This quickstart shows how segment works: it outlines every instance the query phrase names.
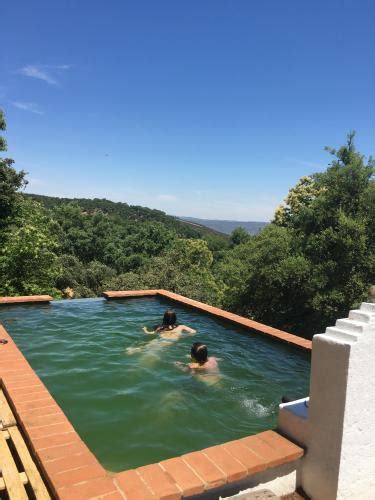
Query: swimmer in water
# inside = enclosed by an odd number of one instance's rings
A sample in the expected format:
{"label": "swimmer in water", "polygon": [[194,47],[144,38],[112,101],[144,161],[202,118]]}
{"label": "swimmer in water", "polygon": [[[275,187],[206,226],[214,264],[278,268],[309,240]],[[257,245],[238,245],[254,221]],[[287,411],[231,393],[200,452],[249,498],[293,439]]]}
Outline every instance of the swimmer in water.
{"label": "swimmer in water", "polygon": [[126,350],[127,354],[131,355],[137,352],[148,350],[156,351],[172,344],[180,338],[184,332],[188,333],[190,335],[194,335],[197,331],[185,325],[178,325],[176,315],[174,311],[168,310],[164,313],[162,324],[157,326],[151,331],[146,327],[143,327],[143,331],[148,334],[158,334],[160,339],[155,339],[145,345],[138,347],[128,347]]}
{"label": "swimmer in water", "polygon": [[148,334],[159,334],[160,337],[164,339],[177,340],[180,338],[182,333],[186,332],[192,335],[194,335],[197,331],[185,325],[177,325],[177,318],[175,312],[171,310],[167,310],[164,314],[162,324],[157,326],[150,332],[147,327],[143,327],[143,331]]}
{"label": "swimmer in water", "polygon": [[199,342],[197,342],[192,345],[191,352],[191,362],[186,365],[180,362],[175,362],[176,366],[183,371],[190,372],[195,375],[198,379],[207,384],[210,385],[216,384],[219,380],[219,369],[218,362],[222,359],[211,356],[208,356],[208,350],[206,345]]}
{"label": "swimmer in water", "polygon": [[206,345],[198,342],[193,344],[191,351],[191,361],[188,365],[189,369],[194,370],[199,370],[218,371],[218,364],[219,358],[214,357],[212,356],[208,357],[208,350]]}

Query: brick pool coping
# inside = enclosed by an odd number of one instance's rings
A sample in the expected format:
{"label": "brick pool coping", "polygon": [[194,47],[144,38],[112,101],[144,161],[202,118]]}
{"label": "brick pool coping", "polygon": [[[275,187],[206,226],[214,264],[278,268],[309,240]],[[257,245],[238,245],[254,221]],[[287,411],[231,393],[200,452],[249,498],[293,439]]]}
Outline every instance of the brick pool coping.
{"label": "brick pool coping", "polygon": [[224,310],[183,296],[163,289],[155,290],[118,291],[107,291],[103,292],[103,296],[109,300],[135,297],[158,296],[164,297],[169,299],[205,312],[222,319],[228,320],[246,328],[253,330],[271,337],[277,340],[291,344],[303,349],[308,350],[312,350],[312,342],[292,334],[244,317]]}
{"label": "brick pool coping", "polygon": [[14,304],[37,303],[46,303],[51,301],[54,300],[52,296],[48,295],[34,295],[32,296],[27,296],[5,297],[0,297],[0,304],[9,305]]}
{"label": "brick pool coping", "polygon": [[[56,497],[63,500],[94,499],[118,500],[122,499],[133,500],[177,500],[250,477],[254,474],[300,459],[303,455],[304,450],[294,444],[274,431],[269,430],[258,434],[165,460],[156,464],[152,464],[114,474],[107,472],[82,440],[64,413],[30,365],[4,327],[0,324],[0,337],[9,341],[6,345],[0,345],[0,376],[1,386],[4,392],[44,479]],[[135,291],[131,296],[153,295],[157,294],[181,301],[181,296],[164,291],[149,291]],[[188,305],[194,306],[196,302],[182,297]],[[205,305],[207,313],[217,309]],[[233,319],[219,314],[226,319]]]}

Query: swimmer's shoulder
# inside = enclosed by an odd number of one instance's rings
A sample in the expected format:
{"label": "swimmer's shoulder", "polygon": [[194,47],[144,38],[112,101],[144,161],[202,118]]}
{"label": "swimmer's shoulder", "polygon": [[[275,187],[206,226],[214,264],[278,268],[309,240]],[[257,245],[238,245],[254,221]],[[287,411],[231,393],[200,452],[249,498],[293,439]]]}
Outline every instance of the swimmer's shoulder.
{"label": "swimmer's shoulder", "polygon": [[186,325],[180,325],[176,328],[178,328],[180,332],[185,332],[193,334],[197,333],[196,332],[196,330]]}

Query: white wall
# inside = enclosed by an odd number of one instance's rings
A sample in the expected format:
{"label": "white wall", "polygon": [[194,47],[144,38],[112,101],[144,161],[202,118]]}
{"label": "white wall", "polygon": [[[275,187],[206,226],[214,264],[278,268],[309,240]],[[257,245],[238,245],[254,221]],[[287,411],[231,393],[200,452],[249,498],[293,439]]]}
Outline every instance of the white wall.
{"label": "white wall", "polygon": [[304,490],[314,500],[356,499],[375,500],[375,304],[362,304],[361,310],[351,311],[347,319],[338,320],[335,327],[328,327],[325,334],[316,335],[313,340],[311,377],[310,382],[310,399],[306,439],[307,453],[302,463],[300,483]]}

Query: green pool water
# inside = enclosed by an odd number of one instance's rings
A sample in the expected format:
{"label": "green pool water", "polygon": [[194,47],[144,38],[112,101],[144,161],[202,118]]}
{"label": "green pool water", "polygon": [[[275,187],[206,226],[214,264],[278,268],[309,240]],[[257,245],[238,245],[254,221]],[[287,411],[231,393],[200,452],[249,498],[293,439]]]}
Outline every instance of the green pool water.
{"label": "green pool water", "polygon": [[[134,298],[123,300],[86,299],[56,302],[46,305],[0,307],[0,320],[71,421],[77,431],[105,468],[111,471],[118,471],[156,461],[272,428],[276,425],[278,408],[281,396],[286,393],[301,398],[308,393],[310,362],[310,355],[298,349],[237,327],[200,312],[156,298]],[[213,382],[176,369],[175,361],[187,362],[191,344],[196,341],[207,343],[210,354],[221,358],[219,380],[211,386],[206,382]],[[179,323],[189,325],[197,329],[197,334],[192,337],[187,335],[172,345],[163,345],[155,336],[143,334],[142,327],[159,323],[165,310],[171,307],[176,311]],[[130,347],[140,347],[144,350],[129,356],[126,350]]]}

